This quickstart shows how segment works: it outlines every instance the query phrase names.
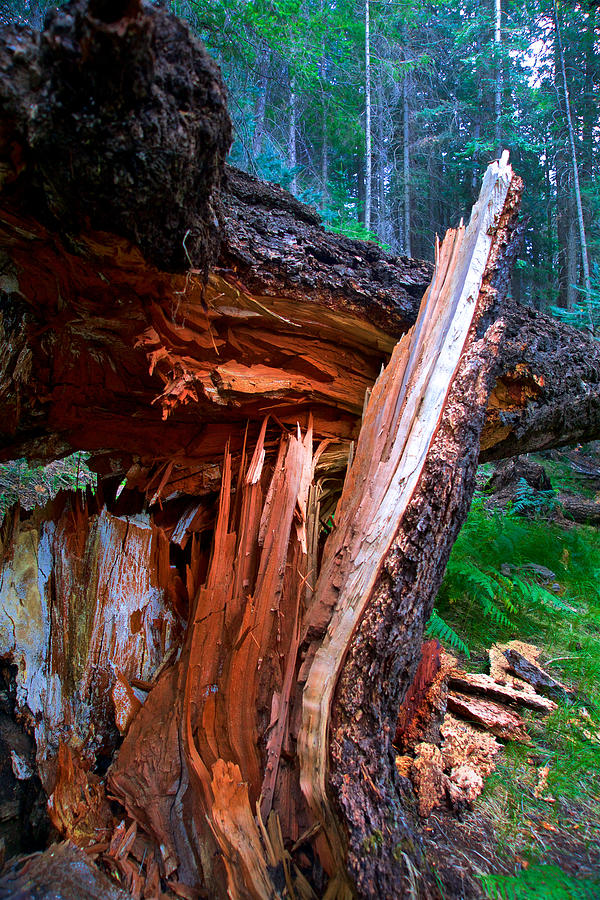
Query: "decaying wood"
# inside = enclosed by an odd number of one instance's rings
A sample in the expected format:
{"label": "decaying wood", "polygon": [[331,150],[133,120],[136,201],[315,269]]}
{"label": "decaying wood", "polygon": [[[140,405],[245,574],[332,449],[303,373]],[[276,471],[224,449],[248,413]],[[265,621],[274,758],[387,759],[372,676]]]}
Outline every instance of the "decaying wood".
{"label": "decaying wood", "polygon": [[487,696],[492,700],[545,712],[549,712],[556,708],[556,704],[551,700],[541,696],[533,690],[518,690],[507,684],[500,683],[489,675],[473,673],[452,673],[449,679],[449,687],[465,693]]}
{"label": "decaying wood", "polygon": [[464,718],[482,726],[501,739],[513,740],[527,743],[529,738],[524,728],[524,721],[520,715],[493,701],[480,698],[452,692],[448,695],[447,702],[448,708],[451,712],[460,714]]}
{"label": "decaying wood", "polygon": [[413,747],[420,741],[434,742],[429,734],[430,724],[436,717],[436,710],[440,713],[440,725],[445,709],[445,697],[449,670],[447,660],[451,660],[450,667],[455,669],[457,662],[447,654],[443,654],[438,640],[429,640],[424,643],[421,650],[421,657],[411,684],[404,698],[398,714],[394,744],[398,749],[406,750]]}
{"label": "decaying wood", "polygon": [[508,662],[510,670],[530,684],[539,693],[557,700],[567,700],[573,693],[537,664],[533,662],[515,648],[510,647],[504,651],[504,655]]}
{"label": "decaying wood", "polygon": [[[513,654],[526,660],[531,668],[538,668],[535,663],[541,652],[539,648],[516,640],[505,646],[495,644],[490,650],[490,675],[467,674],[461,671],[457,659],[450,654],[444,652],[442,665],[435,677],[430,676],[428,690],[407,694],[412,719],[407,720],[406,699],[400,710],[395,743],[404,753],[396,758],[396,769],[402,777],[409,778],[417,795],[419,814],[425,818],[436,808],[449,805],[457,809],[473,803],[483,789],[486,777],[495,769],[497,755],[503,746],[495,739],[527,743],[531,740],[522,717],[513,708],[516,694],[529,698],[531,707],[546,714],[556,708],[556,704],[538,695],[530,684],[511,674],[509,660]],[[457,684],[470,692],[465,694],[456,689]],[[419,699],[420,705],[412,709]],[[427,664],[422,669],[426,674]],[[538,793],[543,793],[543,784]]]}

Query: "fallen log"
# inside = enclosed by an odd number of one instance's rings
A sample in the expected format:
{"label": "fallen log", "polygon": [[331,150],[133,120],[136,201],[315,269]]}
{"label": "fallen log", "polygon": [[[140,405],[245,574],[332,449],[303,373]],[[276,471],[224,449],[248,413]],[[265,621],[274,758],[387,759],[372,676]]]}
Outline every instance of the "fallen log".
{"label": "fallen log", "polygon": [[[523,514],[544,515],[551,519],[564,519],[583,524],[596,525],[600,523],[600,503],[575,494],[561,493],[553,490],[552,484],[543,466],[525,457],[519,457],[501,463],[485,485],[485,491],[490,494],[489,501],[495,505],[503,506],[519,503]],[[529,496],[518,496],[524,481],[531,489]]]}
{"label": "fallen log", "polygon": [[[259,427],[266,410],[293,427],[299,417],[305,426],[310,405],[316,435],[355,441],[365,396],[398,339],[414,321],[432,270],[429,264],[390,256],[376,246],[325,233],[315,213],[281,190],[221,165],[230,137],[225,91],[217,69],[182,24],[157,8],[113,3],[108,13],[79,1],[54,13],[43,36],[8,28],[0,39],[1,172],[0,243],[6,254],[2,277],[4,353],[0,373],[2,457],[51,459],[76,449],[120,451],[123,475],[137,455],[148,467],[158,461],[173,462],[173,476],[180,482],[211,464],[248,418]],[[595,342],[547,317],[514,307],[504,312],[507,329],[482,439],[482,460],[591,437],[600,429],[600,359]],[[117,82],[132,85],[114,104]],[[88,99],[103,84],[90,116]],[[135,78],[130,73],[130,51],[134,53]],[[69,93],[73,78],[81,87]]]}
{"label": "fallen log", "polygon": [[576,495],[560,494],[556,497],[565,518],[580,524],[596,525],[600,525],[600,503]]}

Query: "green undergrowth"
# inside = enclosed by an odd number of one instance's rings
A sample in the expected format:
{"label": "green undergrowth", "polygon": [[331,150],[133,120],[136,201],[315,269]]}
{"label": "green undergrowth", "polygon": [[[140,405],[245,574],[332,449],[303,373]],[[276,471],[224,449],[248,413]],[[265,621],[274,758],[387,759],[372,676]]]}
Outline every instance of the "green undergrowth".
{"label": "green undergrowth", "polygon": [[28,510],[44,504],[61,490],[84,490],[88,486],[95,490],[96,478],[87,465],[89,453],[79,452],[67,457],[54,461],[45,466],[32,466],[24,459],[13,460],[0,464],[0,522],[8,511],[17,501],[24,508]]}
{"label": "green undergrowth", "polygon": [[[600,530],[585,526],[562,527],[540,518],[517,515],[513,507],[503,511],[487,509],[484,495],[476,495],[467,521],[455,543],[428,631],[455,650],[469,670],[487,671],[487,651],[493,643],[519,639],[542,648],[542,664],[576,693],[573,702],[561,702],[549,717],[523,711],[531,744],[508,743],[477,805],[477,812],[492,822],[495,839],[494,851],[502,877],[492,871],[484,886],[490,898],[600,897],[600,888],[592,882],[598,871],[600,839],[600,555]],[[547,766],[547,787],[536,797],[541,772]]]}
{"label": "green undergrowth", "polygon": [[547,521],[522,517],[513,511],[487,510],[484,496],[478,495],[474,499],[469,516],[454,546],[436,603],[436,613],[430,624],[429,633],[463,650],[453,638],[442,633],[440,622],[444,622],[471,653],[487,648],[494,642],[542,634],[559,624],[568,631],[570,624],[581,616],[583,606],[593,617],[595,609],[600,609],[600,535],[597,530],[583,526],[564,529]]}
{"label": "green undergrowth", "polygon": [[588,499],[596,499],[598,482],[572,467],[566,454],[555,451],[532,455],[531,459],[543,466],[553,485],[559,485],[563,491],[579,494]]}
{"label": "green undergrowth", "polygon": [[596,900],[600,895],[600,883],[568,877],[558,866],[535,866],[518,876],[483,876],[482,882],[488,896],[494,900]]}

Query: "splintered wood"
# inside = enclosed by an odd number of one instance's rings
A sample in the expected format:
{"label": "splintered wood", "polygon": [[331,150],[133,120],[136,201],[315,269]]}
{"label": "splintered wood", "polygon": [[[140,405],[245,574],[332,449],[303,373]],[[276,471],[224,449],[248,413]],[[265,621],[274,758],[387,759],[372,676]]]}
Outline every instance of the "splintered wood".
{"label": "splintered wood", "polygon": [[[289,777],[282,755],[290,743],[289,718],[306,581],[308,494],[313,475],[312,424],[303,436],[299,429],[282,435],[276,459],[268,461],[265,453],[266,419],[250,459],[244,450],[234,491],[230,451],[225,452],[220,499],[209,566],[204,583],[198,587],[181,659],[173,669],[166,670],[133,723],[109,776],[111,788],[133,818],[142,822],[165,850],[163,863],[168,871],[187,870],[184,860],[191,840],[200,856],[212,840],[220,850],[232,897],[275,897],[275,888],[264,860],[265,844],[255,818],[258,803],[260,817],[267,818],[276,798],[279,816],[287,822],[297,821],[295,805],[299,798],[288,791]],[[182,812],[179,832],[172,829],[173,813],[164,796],[179,793]],[[184,748],[183,759],[176,750],[178,741]],[[266,766],[261,763],[261,748],[266,753]],[[190,572],[191,583],[197,584],[196,575]]]}
{"label": "splintered wood", "polygon": [[49,508],[55,519],[36,514],[29,520],[16,525],[0,569],[0,654],[17,663],[17,703],[22,715],[30,722],[36,738],[38,771],[47,793],[54,789],[56,759],[61,741],[80,743],[91,762],[98,752],[115,745],[114,708],[110,693],[117,670],[123,686],[135,679],[148,679],[167,654],[181,640],[182,624],[167,601],[169,576],[168,546],[146,516],[119,518],[105,511],[92,516],[75,496],[69,504]]}
{"label": "splintered wood", "polygon": [[318,634],[303,694],[302,725],[298,739],[302,791],[315,818],[322,824],[331,854],[327,864],[331,874],[344,878],[346,841],[327,794],[328,729],[333,695],[350,641],[370,602],[375,582],[419,479],[473,320],[493,238],[493,225],[503,209],[513,174],[506,158],[488,169],[480,197],[468,226],[449,232],[438,251],[433,281],[423,300],[417,323],[396,345],[389,363],[374,386],[365,412],[354,460],[348,472],[336,514],[335,527],[327,542],[315,593],[306,616],[305,634]]}
{"label": "splintered wood", "polygon": [[[171,320],[157,301],[147,307],[149,322],[141,333],[139,314],[130,326],[164,388],[157,402],[170,417],[191,424],[184,448],[173,454],[167,437],[162,460],[127,459],[125,494],[93,512],[72,503],[17,526],[7,546],[0,584],[2,650],[19,664],[19,704],[34,717],[40,770],[52,800],[52,818],[60,832],[86,847],[127,885],[133,896],[270,900],[285,891],[292,900],[346,900],[357,892],[348,871],[350,828],[331,799],[332,717],[352,642],[372,611],[375,589],[416,495],[435,493],[426,474],[439,432],[456,421],[456,406],[448,408],[458,374],[467,367],[481,425],[487,398],[487,376],[469,354],[474,345],[493,359],[499,331],[493,331],[490,351],[478,321],[490,308],[498,246],[506,248],[519,194],[505,158],[490,167],[469,225],[450,232],[437,251],[436,271],[416,322],[392,350],[376,327],[350,319],[338,337],[334,308],[318,324],[300,304],[250,296],[224,275],[211,277],[205,296],[192,278],[182,286],[178,316]],[[408,767],[418,785],[447,786],[455,801],[473,796],[476,779],[460,762],[449,762],[455,740],[448,731],[442,752],[420,709],[440,710],[445,705],[446,665],[435,646],[416,680],[404,726],[406,748],[421,747]],[[408,566],[407,609],[417,608],[404,680],[405,687],[443,565],[445,540],[434,537],[434,575],[424,558]],[[449,482],[431,530],[428,511],[420,531],[454,530],[468,505],[468,471],[452,508],[454,486]],[[389,747],[400,690],[400,663],[381,691],[392,711],[381,726]],[[375,781],[362,763],[346,782],[383,801],[384,780]],[[475,427],[465,436],[460,425],[452,453],[462,453],[468,439],[474,468],[479,437]],[[194,408],[220,414],[198,431]],[[93,767],[101,755],[112,764],[104,778]],[[244,411],[237,420],[221,416],[223,408]],[[383,351],[392,356],[376,381]],[[360,895],[376,896],[372,880]],[[153,512],[126,512],[134,503]],[[367,393],[357,445],[353,442]],[[427,693],[433,675],[440,692]],[[120,819],[107,801],[120,803]],[[463,400],[462,418],[473,409]]]}

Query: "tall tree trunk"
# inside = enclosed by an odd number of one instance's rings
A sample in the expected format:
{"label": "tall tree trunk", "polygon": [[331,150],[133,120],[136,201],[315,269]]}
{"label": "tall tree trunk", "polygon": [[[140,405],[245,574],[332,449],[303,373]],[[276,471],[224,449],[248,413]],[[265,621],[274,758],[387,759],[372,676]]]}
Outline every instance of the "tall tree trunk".
{"label": "tall tree trunk", "polygon": [[327,62],[324,56],[321,62],[321,79],[323,87],[321,97],[321,207],[323,208],[327,205],[329,194],[328,184],[329,182],[329,144],[328,121],[328,96],[326,88],[327,76]]}
{"label": "tall tree trunk", "polygon": [[371,226],[372,182],[372,144],[371,121],[371,49],[370,26],[370,0],[365,0],[365,140],[366,144],[365,157],[365,201],[364,222],[366,230],[370,230]]}
{"label": "tall tree trunk", "polygon": [[356,161],[357,202],[357,218],[359,223],[365,224],[365,211],[366,207],[365,196],[366,190],[365,167],[365,156],[361,148],[357,152],[355,157]]}
{"label": "tall tree trunk", "polygon": [[410,257],[412,252],[411,245],[411,223],[410,182],[411,175],[410,168],[410,131],[409,110],[408,73],[405,71],[402,86],[402,106],[403,128],[403,208],[404,212],[403,223],[403,251],[405,255]]}
{"label": "tall tree trunk", "polygon": [[577,270],[576,245],[576,210],[571,188],[572,182],[571,170],[567,154],[564,148],[558,147],[556,155],[556,188],[557,208],[556,217],[558,248],[558,281],[559,285],[558,304],[561,308],[571,309],[576,299]]}
{"label": "tall tree trunk", "polygon": [[588,250],[581,195],[575,137],[571,113],[571,105],[566,73],[565,61],[562,42],[560,23],[556,0],[553,0],[553,14],[555,30],[556,56],[559,68],[567,127],[570,151],[573,187],[577,213],[577,218],[585,295],[588,302],[589,322],[593,332],[594,326],[589,304],[591,300],[591,286]]}
{"label": "tall tree trunk", "polygon": [[297,193],[298,184],[297,179],[297,99],[295,87],[294,77],[290,69],[289,78],[289,115],[288,138],[288,164],[292,173],[290,183],[290,190],[293,194]]}
{"label": "tall tree trunk", "polygon": [[502,149],[502,105],[503,83],[502,39],[502,0],[494,0],[494,41],[496,64],[495,87],[495,139],[497,152],[500,153]]}
{"label": "tall tree trunk", "polygon": [[327,100],[323,97],[322,108],[321,133],[321,174],[322,194],[321,207],[323,208],[327,205],[329,197],[329,149],[328,126],[328,115]]}
{"label": "tall tree trunk", "polygon": [[390,219],[388,188],[388,167],[389,167],[387,146],[388,142],[386,123],[386,97],[381,68],[379,68],[377,75],[377,137],[376,158],[377,210],[377,236],[390,247],[394,242],[394,237]]}
{"label": "tall tree trunk", "polygon": [[270,55],[270,51],[265,45],[261,44],[258,83],[258,94],[256,98],[254,112],[254,126],[252,142],[252,148],[253,158],[256,159],[262,153],[267,100],[269,85]]}

